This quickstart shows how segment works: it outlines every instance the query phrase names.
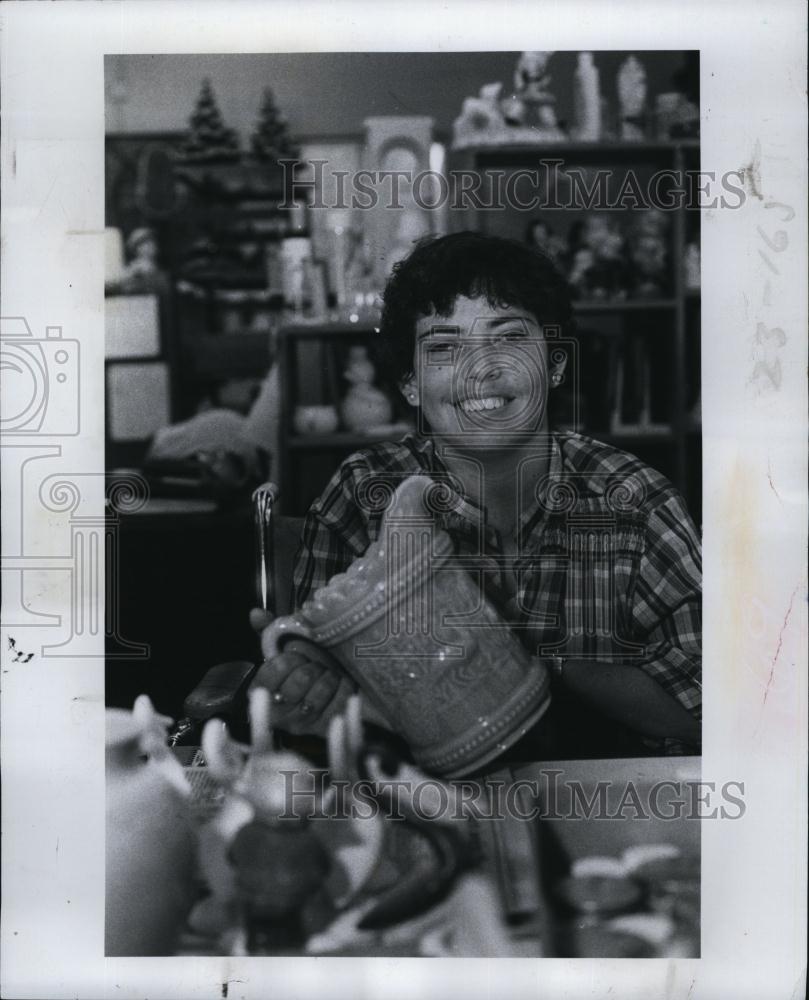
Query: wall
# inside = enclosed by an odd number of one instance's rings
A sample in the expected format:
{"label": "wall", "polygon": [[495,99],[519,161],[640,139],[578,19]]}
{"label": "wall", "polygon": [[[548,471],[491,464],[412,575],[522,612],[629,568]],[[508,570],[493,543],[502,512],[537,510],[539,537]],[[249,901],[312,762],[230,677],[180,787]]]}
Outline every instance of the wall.
{"label": "wall", "polygon": [[[185,130],[203,78],[210,77],[226,124],[239,132],[243,142],[255,125],[263,87],[271,85],[295,135],[325,136],[361,132],[363,119],[371,115],[432,115],[438,132],[448,133],[465,97],[476,94],[484,83],[503,81],[505,93],[510,91],[517,52],[368,53],[247,54],[235,55],[112,55],[105,58],[107,130],[113,132]],[[557,95],[559,120],[572,118],[572,83],[577,53],[560,51],[551,58],[552,90]],[[683,66],[683,53],[638,52],[647,70],[650,96],[673,88],[673,75]],[[596,63],[600,69],[602,92],[615,104],[615,74],[627,52],[597,52]]]}

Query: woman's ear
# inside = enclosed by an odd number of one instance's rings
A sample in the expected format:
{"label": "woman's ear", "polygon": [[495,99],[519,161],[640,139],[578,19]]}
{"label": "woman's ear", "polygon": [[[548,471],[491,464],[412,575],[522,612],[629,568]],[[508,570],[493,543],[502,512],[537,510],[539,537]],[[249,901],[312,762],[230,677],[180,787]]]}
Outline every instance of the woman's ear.
{"label": "woman's ear", "polygon": [[416,408],[419,404],[419,396],[417,382],[415,375],[412,375],[409,379],[403,380],[399,383],[399,389],[408,404]]}

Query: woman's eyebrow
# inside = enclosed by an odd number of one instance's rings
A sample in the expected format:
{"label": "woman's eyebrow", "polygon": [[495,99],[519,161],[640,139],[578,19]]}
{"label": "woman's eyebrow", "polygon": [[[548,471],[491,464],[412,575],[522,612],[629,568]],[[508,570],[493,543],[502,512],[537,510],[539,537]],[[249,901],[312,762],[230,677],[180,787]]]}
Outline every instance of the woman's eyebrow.
{"label": "woman's eyebrow", "polygon": [[492,329],[505,325],[513,324],[515,322],[525,323],[528,322],[527,317],[520,314],[516,314],[512,316],[495,318],[490,321],[485,321],[489,328]]}

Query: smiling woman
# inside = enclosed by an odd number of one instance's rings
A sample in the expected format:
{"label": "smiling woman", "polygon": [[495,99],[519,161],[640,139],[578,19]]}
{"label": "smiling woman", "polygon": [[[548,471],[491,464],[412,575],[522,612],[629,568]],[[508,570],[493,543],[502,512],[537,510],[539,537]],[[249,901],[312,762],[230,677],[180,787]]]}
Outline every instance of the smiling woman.
{"label": "smiling woman", "polygon": [[[416,324],[416,352],[413,375],[401,385],[406,399],[420,410],[424,425],[440,438],[460,436],[459,445],[469,444],[479,448],[485,435],[494,436],[504,447],[530,444],[532,435],[546,428],[548,370],[547,347],[542,330],[536,318],[519,306],[493,306],[483,297],[458,296],[451,315],[422,317]],[[555,365],[553,375],[559,378],[564,369],[564,362]]]}
{"label": "smiling woman", "polygon": [[[423,240],[395,269],[385,291],[378,355],[420,420],[418,430],[397,443],[380,443],[348,457],[307,515],[295,570],[296,604],[343,572],[380,537],[388,498],[405,478],[427,475],[441,485],[442,501],[432,513],[505,624],[554,676],[551,708],[510,754],[533,759],[693,751],[700,743],[701,669],[700,544],[682,498],[664,477],[633,456],[571,431],[556,431],[548,421],[549,394],[564,380],[566,353],[572,331],[570,299],[566,284],[543,253],[522,244],[473,232]],[[351,687],[330,679],[330,664],[299,651],[278,654],[263,666],[255,681],[272,689],[283,726],[298,732],[320,732],[343,706]]]}

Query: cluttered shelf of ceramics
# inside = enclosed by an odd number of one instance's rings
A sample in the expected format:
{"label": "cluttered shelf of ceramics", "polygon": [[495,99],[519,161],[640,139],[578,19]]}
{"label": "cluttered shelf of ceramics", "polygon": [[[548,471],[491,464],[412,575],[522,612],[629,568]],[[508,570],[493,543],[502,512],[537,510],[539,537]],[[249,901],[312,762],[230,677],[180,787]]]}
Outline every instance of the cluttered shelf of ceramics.
{"label": "cluttered shelf of ceramics", "polygon": [[[316,643],[351,673],[361,689],[328,724],[325,769],[273,738],[270,692],[257,686],[248,697],[249,744],[237,742],[210,711],[198,746],[179,744],[183,722],[166,739],[167,720],[156,714],[147,696],[138,697],[132,712],[108,710],[106,946],[107,955],[204,954],[275,954],[642,957],[699,955],[699,824],[677,815],[677,803],[657,795],[664,782],[674,794],[699,778],[697,758],[578,761],[504,768],[497,759],[541,718],[549,704],[549,673],[496,618],[467,573],[458,573],[449,537],[437,533],[426,547],[419,517],[430,481],[414,476],[399,487],[392,504],[401,546],[375,543],[362,558],[315,593],[295,615],[276,619],[261,637],[264,654],[272,657],[286,639]],[[470,607],[470,600],[489,625],[469,634],[442,618],[442,609]],[[403,737],[414,759],[410,764],[370,726],[376,710]],[[576,803],[596,801],[595,791],[608,784],[607,796],[583,822]],[[652,815],[637,816],[643,799],[657,803]],[[392,566],[391,551],[411,554]],[[268,606],[268,580],[263,578],[264,607]],[[391,613],[402,627],[388,630]],[[356,653],[374,647],[371,658]]]}

